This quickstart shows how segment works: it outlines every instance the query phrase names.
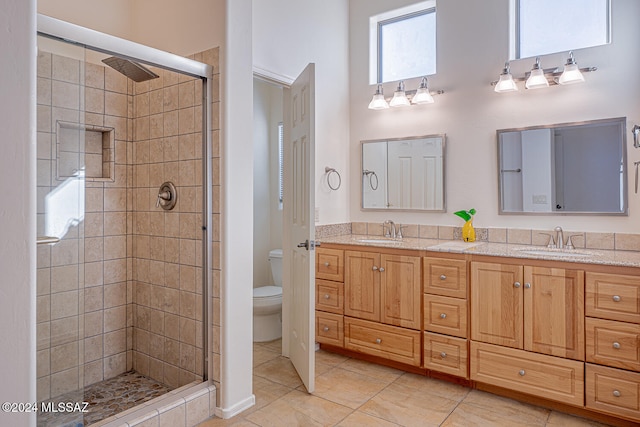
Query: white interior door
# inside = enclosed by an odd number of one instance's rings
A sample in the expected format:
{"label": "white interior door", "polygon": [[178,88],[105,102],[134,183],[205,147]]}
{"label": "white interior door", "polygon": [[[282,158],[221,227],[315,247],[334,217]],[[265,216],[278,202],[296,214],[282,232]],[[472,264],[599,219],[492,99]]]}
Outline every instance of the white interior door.
{"label": "white interior door", "polygon": [[315,292],[313,291],[315,283],[315,241],[314,209],[315,203],[314,181],[315,157],[315,65],[310,63],[285,93],[284,119],[285,123],[284,147],[283,256],[284,279],[283,300],[283,350],[285,356],[289,356],[308,392],[313,392],[315,375]]}

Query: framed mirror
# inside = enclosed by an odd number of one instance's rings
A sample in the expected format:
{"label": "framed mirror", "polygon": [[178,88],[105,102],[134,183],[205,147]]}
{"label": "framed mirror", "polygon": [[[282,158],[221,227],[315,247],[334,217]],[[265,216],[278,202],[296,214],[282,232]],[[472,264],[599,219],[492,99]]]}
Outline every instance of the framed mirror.
{"label": "framed mirror", "polygon": [[362,141],[362,179],[361,183],[362,195],[362,210],[436,211],[445,212],[444,170],[445,148],[445,134],[393,139]]}
{"label": "framed mirror", "polygon": [[580,214],[603,215],[627,215],[627,161],[626,156],[625,117],[584,122],[501,130],[497,131],[498,150],[500,214]]}

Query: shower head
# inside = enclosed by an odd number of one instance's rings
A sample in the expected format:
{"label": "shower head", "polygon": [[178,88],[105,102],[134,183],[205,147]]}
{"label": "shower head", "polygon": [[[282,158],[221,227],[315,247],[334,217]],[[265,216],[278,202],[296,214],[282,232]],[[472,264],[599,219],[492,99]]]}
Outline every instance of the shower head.
{"label": "shower head", "polygon": [[110,58],[103,59],[102,62],[136,82],[141,82],[157,78],[160,76],[145,67],[133,61],[116,57],[108,57]]}

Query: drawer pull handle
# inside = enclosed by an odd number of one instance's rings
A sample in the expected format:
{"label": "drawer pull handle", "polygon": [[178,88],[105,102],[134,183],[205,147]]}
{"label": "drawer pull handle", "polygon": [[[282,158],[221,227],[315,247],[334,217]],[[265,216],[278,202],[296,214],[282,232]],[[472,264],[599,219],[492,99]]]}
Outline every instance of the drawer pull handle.
{"label": "drawer pull handle", "polygon": [[621,395],[620,391],[616,390],[613,391],[613,396],[618,397],[622,396]]}
{"label": "drawer pull handle", "polygon": [[519,373],[520,376],[525,376],[525,372],[526,374],[525,370],[520,370]]}
{"label": "drawer pull handle", "polygon": [[531,288],[531,284],[529,283],[525,283],[524,286],[524,288],[528,289]]}
{"label": "drawer pull handle", "polygon": [[385,271],[384,267],[380,267],[379,270],[380,272],[384,272]]}
{"label": "drawer pull handle", "polygon": [[446,280],[447,278],[447,276],[443,274],[440,276],[440,280]]}
{"label": "drawer pull handle", "polygon": [[621,301],[621,297],[617,295],[614,295],[612,298],[614,302],[619,302]]}
{"label": "drawer pull handle", "polygon": [[329,262],[325,262],[324,265],[325,267],[329,267],[330,265],[330,263]]}
{"label": "drawer pull handle", "polygon": [[330,300],[330,298],[329,294],[325,294],[324,297],[324,298],[328,300],[329,298]]}
{"label": "drawer pull handle", "polygon": [[374,265],[372,268],[372,270],[377,271],[378,269],[378,267]]}
{"label": "drawer pull handle", "polygon": [[375,340],[376,344],[381,344],[382,340],[379,338]]}
{"label": "drawer pull handle", "polygon": [[442,359],[446,358],[447,356],[446,352],[441,352],[440,355]]}
{"label": "drawer pull handle", "polygon": [[521,285],[521,283],[516,281],[514,284],[515,289],[516,288],[519,288]]}
{"label": "drawer pull handle", "polygon": [[446,313],[441,313],[440,316],[441,319],[445,319],[447,317]]}
{"label": "drawer pull handle", "polygon": [[323,330],[324,332],[328,332],[330,328],[328,326],[324,326]]}
{"label": "drawer pull handle", "polygon": [[613,348],[616,349],[620,349],[621,347],[620,343],[616,342],[613,342]]}

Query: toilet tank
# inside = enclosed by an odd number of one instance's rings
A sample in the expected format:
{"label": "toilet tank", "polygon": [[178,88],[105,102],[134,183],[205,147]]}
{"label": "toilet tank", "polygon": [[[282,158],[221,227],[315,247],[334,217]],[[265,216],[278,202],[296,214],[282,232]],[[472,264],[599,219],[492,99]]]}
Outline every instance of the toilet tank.
{"label": "toilet tank", "polygon": [[272,277],[276,286],[282,286],[282,249],[274,249],[269,252],[269,260],[271,269]]}

